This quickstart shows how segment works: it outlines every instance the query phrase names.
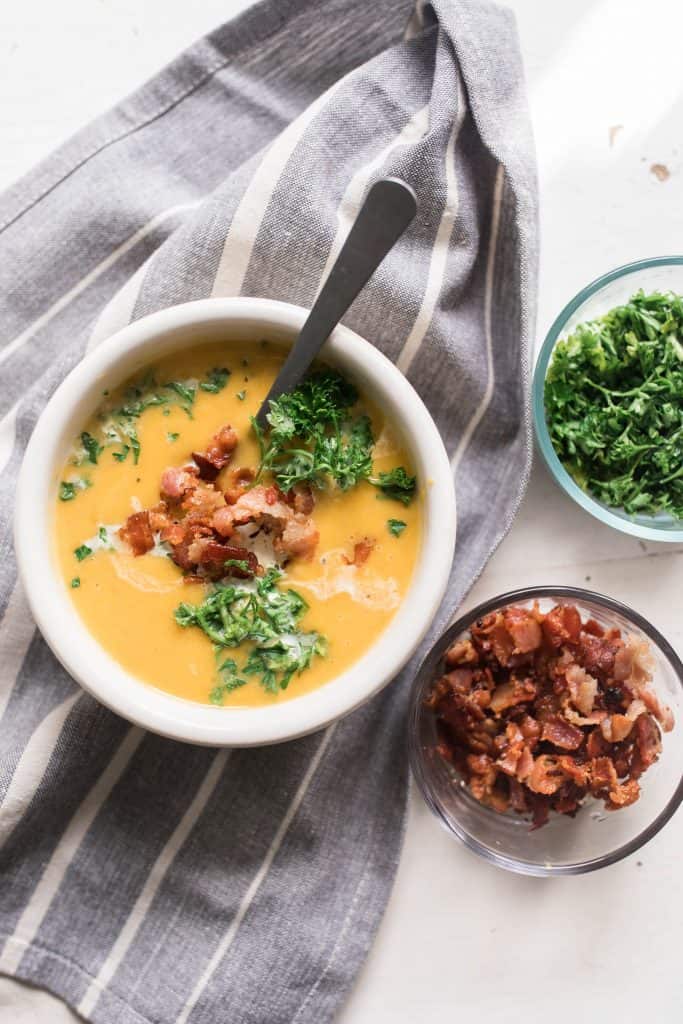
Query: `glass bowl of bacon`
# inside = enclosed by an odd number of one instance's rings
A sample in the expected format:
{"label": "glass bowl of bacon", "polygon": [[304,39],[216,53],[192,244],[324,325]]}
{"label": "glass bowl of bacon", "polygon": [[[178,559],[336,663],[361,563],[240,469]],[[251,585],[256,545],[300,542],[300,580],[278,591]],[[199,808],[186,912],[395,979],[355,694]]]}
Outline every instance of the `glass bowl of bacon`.
{"label": "glass bowl of bacon", "polygon": [[584,873],[613,863],[641,847],[664,826],[683,800],[683,664],[671,646],[646,619],[613,599],[577,588],[548,586],[514,591],[480,605],[455,622],[433,647],[419,670],[412,690],[409,725],[411,769],[421,793],[442,824],[472,850],[501,867],[524,874],[543,876]]}

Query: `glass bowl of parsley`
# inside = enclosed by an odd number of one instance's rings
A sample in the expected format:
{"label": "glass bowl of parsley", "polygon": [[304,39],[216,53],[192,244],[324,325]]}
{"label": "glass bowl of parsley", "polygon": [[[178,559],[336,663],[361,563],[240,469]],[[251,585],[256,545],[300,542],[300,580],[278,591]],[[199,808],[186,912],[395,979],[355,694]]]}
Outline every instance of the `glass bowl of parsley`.
{"label": "glass bowl of parsley", "polygon": [[555,320],[544,341],[534,372],[532,404],[538,446],[551,473],[568,495],[593,516],[618,530],[648,540],[683,543],[683,255],[642,260],[617,268],[592,282],[572,299]]}

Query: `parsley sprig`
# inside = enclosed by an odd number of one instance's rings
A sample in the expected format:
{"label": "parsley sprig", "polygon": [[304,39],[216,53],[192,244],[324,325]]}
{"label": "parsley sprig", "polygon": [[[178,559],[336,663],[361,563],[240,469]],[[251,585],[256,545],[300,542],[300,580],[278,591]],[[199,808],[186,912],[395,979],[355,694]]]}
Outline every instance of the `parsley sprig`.
{"label": "parsley sprig", "polygon": [[669,293],[645,294],[641,289],[629,302],[590,322],[580,324],[569,337],[556,345],[545,383],[545,407],[548,430],[558,456],[577,483],[607,505],[622,508],[629,514],[665,512],[683,519],[683,297]]}
{"label": "parsley sprig", "polygon": [[254,418],[252,424],[260,446],[260,463],[257,480],[266,472],[271,473],[281,488],[288,490],[296,484],[304,482],[321,489],[327,488],[331,482],[345,492],[364,479],[378,487],[383,496],[394,498],[407,505],[412,499],[415,488],[415,478],[408,475],[402,466],[373,478],[372,453],[374,441],[370,419],[367,415],[354,415],[353,410],[359,396],[352,384],[336,371],[326,369],[312,373],[293,391],[271,402],[267,418],[270,429],[264,433]]}
{"label": "parsley sprig", "polygon": [[217,584],[199,605],[183,603],[175,610],[175,620],[182,627],[199,627],[214,644],[218,657],[227,649],[235,648],[248,641],[254,645],[240,671],[232,658],[222,662],[217,669],[222,682],[211,691],[210,699],[215,703],[222,703],[223,696],[244,682],[243,676],[255,675],[267,692],[274,693],[287,688],[293,676],[309,667],[314,656],[326,654],[327,643],[324,637],[315,631],[305,632],[300,629],[300,621],[309,605],[294,589],[282,589],[277,585],[283,574],[273,567],[255,585]]}

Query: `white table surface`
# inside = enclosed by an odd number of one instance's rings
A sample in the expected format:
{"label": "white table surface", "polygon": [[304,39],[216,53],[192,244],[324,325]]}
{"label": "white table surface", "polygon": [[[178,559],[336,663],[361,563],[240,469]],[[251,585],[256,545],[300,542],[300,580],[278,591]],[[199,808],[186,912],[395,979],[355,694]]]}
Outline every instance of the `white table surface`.
{"label": "white table surface", "polygon": [[[520,878],[484,864],[449,838],[413,793],[405,847],[394,891],[376,942],[339,1024],[404,1024],[475,1016],[483,1024],[507,1024],[522,1018],[528,1022],[669,1022],[678,1019],[683,990],[679,948],[683,910],[680,851],[683,845],[682,812],[646,848],[612,868],[583,877],[548,881]],[[683,5],[677,0],[510,0],[517,13],[538,150],[541,191],[542,256],[537,335],[540,339],[558,310],[584,283],[613,266],[644,256],[683,250],[683,58]],[[5,0],[0,10],[0,189],[12,182],[69,135],[141,83],[191,41],[246,5],[249,0],[205,0],[200,4],[170,4],[165,0]],[[602,527],[566,499],[537,465],[518,520],[467,599],[468,606],[512,587],[537,583],[588,584],[641,610],[683,652],[682,588],[683,546],[645,544]],[[665,164],[672,174],[662,183],[649,171],[653,163]],[[610,145],[610,127],[623,125]]]}

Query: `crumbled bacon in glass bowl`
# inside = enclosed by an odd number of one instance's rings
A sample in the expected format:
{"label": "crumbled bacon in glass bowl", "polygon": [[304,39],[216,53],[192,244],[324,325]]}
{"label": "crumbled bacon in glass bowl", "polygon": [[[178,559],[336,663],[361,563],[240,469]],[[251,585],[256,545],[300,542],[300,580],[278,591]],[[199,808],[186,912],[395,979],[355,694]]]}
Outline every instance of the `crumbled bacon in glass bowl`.
{"label": "crumbled bacon in glass bowl", "polygon": [[572,588],[540,588],[506,595],[476,609],[451,627],[430,652],[415,681],[411,712],[411,765],[422,794],[441,820],[473,849],[508,868],[533,874],[575,873],[610,863],[641,845],[668,819],[683,798],[683,746],[673,720],[682,713],[683,666],[672,648],[643,618],[613,600]]}

